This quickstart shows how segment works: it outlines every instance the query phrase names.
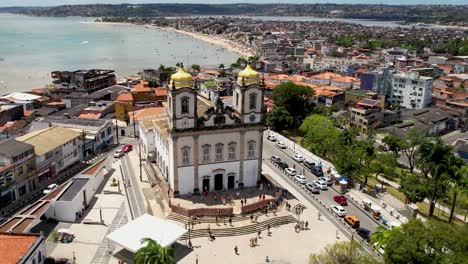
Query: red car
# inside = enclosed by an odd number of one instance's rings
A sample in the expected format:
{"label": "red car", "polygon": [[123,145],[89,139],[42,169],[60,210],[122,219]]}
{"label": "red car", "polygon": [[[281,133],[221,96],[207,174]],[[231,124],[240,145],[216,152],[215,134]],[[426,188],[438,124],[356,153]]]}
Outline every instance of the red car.
{"label": "red car", "polygon": [[335,202],[336,202],[342,206],[346,206],[347,205],[347,201],[346,197],[342,196],[334,196],[333,198]]}
{"label": "red car", "polygon": [[126,144],[122,149],[122,150],[124,153],[128,153],[128,152],[132,151],[132,145],[130,144]]}

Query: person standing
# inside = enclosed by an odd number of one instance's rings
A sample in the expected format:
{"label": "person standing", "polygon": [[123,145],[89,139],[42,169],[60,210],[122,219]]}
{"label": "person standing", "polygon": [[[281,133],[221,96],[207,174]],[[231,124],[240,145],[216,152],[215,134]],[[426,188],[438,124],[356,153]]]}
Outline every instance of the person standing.
{"label": "person standing", "polygon": [[270,229],[271,225],[270,227],[270,224],[267,225],[267,231],[269,236],[271,234]]}
{"label": "person standing", "polygon": [[238,249],[237,244],[234,248],[235,254],[238,255]]}
{"label": "person standing", "polygon": [[258,238],[261,238],[261,230],[259,227],[257,231]]}

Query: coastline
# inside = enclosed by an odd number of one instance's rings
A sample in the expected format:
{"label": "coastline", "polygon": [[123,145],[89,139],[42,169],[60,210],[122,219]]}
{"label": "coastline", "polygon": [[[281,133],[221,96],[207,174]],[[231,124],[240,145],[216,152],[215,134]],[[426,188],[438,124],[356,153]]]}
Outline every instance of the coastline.
{"label": "coastline", "polygon": [[91,24],[118,25],[128,25],[137,26],[152,27],[167,31],[174,32],[192,37],[205,42],[225,48],[228,50],[238,54],[243,57],[247,58],[253,56],[254,56],[254,52],[238,44],[233,43],[229,40],[218,36],[202,34],[202,33],[186,31],[177,29],[170,27],[161,27],[153,25],[147,24],[137,24],[125,22],[102,22],[88,21],[84,21],[80,23]]}

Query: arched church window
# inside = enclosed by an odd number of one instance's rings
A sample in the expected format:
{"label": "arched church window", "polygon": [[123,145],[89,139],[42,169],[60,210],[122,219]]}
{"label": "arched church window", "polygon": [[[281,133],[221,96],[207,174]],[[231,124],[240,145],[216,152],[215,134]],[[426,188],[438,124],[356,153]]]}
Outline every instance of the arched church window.
{"label": "arched church window", "polygon": [[256,94],[250,94],[249,97],[249,109],[254,109],[256,108],[256,104],[257,96]]}
{"label": "arched church window", "polygon": [[187,97],[183,98],[182,97],[181,104],[181,110],[182,114],[189,113],[189,98],[185,98]]}
{"label": "arched church window", "polygon": [[248,142],[248,158],[254,158],[255,156],[255,146],[256,142],[252,140]]}
{"label": "arched church window", "polygon": [[219,143],[217,144],[216,145],[216,161],[222,161],[223,159],[223,144]]}
{"label": "arched church window", "polygon": [[202,154],[203,158],[203,162],[209,162],[210,160],[210,150],[211,146],[207,144],[205,146],[204,144],[202,148],[203,150],[203,156]]}
{"label": "arched church window", "polygon": [[238,106],[239,102],[239,94],[240,93],[236,92],[236,106]]}
{"label": "arched church window", "polygon": [[232,142],[228,144],[228,160],[235,160],[236,158],[235,152],[236,150],[236,142]]}
{"label": "arched church window", "polygon": [[186,146],[182,148],[182,164],[184,165],[188,165],[190,161],[190,147]]}

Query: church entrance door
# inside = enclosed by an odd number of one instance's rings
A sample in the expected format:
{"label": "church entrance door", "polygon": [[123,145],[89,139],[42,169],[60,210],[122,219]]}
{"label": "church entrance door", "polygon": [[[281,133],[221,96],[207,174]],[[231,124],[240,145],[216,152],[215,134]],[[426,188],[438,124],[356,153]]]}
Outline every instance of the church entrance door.
{"label": "church entrance door", "polygon": [[235,185],[235,176],[228,176],[228,184],[227,188],[230,189],[234,189]]}
{"label": "church entrance door", "polygon": [[207,179],[203,179],[202,184],[202,190],[208,192],[210,189],[210,182],[209,178],[205,178]]}
{"label": "church entrance door", "polygon": [[216,174],[214,178],[214,188],[216,191],[223,190],[223,175],[221,174]]}

